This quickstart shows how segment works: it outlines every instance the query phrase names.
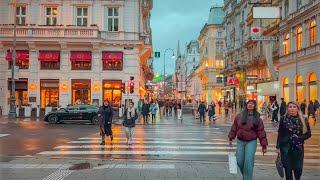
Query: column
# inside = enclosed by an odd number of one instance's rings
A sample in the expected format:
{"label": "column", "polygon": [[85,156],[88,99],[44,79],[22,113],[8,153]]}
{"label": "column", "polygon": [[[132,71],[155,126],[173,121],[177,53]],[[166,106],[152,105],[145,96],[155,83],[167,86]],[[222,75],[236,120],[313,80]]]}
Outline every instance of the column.
{"label": "column", "polygon": [[303,41],[302,39],[303,43],[302,41],[303,45],[303,49],[304,48],[308,47],[310,43],[309,28],[308,21],[304,21],[302,25],[302,28],[303,32],[302,30],[303,35],[302,33]]}
{"label": "column", "polygon": [[103,86],[101,77],[102,71],[102,67],[101,52],[98,47],[94,47],[94,49],[92,52],[92,70],[98,73],[94,73],[91,82],[92,96],[92,100],[93,102],[98,101],[100,106],[101,104],[102,106],[102,90]]}
{"label": "column", "polygon": [[62,44],[62,49],[60,53],[60,69],[61,75],[59,81],[59,104],[61,107],[65,107],[69,104],[71,104],[71,82],[69,74],[70,72],[71,67],[69,57],[70,51],[63,45]]}
{"label": "column", "polygon": [[37,57],[38,53],[34,45],[29,43],[29,64],[30,78],[28,84],[29,87],[28,90],[29,101],[29,105],[30,103],[32,108],[36,108],[39,104],[40,106],[40,88],[39,73],[38,75],[39,69],[39,62]]}
{"label": "column", "polygon": [[9,106],[6,102],[9,97],[7,91],[8,93],[8,88],[6,85],[7,78],[6,74],[7,70],[7,62],[4,57],[5,57],[6,53],[6,50],[3,48],[1,48],[0,51],[0,106],[2,110],[2,115],[6,115],[9,110]]}

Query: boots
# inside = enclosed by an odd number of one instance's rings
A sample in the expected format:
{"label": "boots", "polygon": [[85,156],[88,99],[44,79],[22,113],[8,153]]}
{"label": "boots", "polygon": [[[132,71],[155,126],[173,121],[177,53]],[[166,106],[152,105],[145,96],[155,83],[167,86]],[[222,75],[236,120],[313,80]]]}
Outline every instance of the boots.
{"label": "boots", "polygon": [[112,142],[113,140],[113,135],[110,135],[110,138]]}

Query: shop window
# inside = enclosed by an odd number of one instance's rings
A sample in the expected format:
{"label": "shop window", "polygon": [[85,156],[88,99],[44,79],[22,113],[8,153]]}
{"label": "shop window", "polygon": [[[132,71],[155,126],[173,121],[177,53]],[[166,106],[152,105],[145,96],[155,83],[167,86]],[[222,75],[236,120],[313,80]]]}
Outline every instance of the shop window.
{"label": "shop window", "polygon": [[284,78],[283,81],[283,97],[286,102],[289,102],[289,79],[288,78]]}
{"label": "shop window", "polygon": [[92,57],[92,53],[89,51],[71,51],[70,55],[71,65],[71,69],[74,70],[91,70],[92,62],[91,63]]}
{"label": "shop window", "polygon": [[309,100],[313,100],[313,101],[317,99],[318,91],[317,84],[317,80],[316,73],[312,72],[309,77]]}
{"label": "shop window", "polygon": [[72,80],[72,104],[91,104],[91,80],[85,79],[81,79],[77,80]]}
{"label": "shop window", "polygon": [[304,98],[304,92],[303,79],[301,75],[300,75],[296,77],[296,98],[298,101],[299,102],[303,102]]}
{"label": "shop window", "polygon": [[297,46],[297,50],[301,50],[302,48],[302,43],[303,39],[302,34],[302,27],[301,26],[297,28],[296,33],[296,39],[297,37],[296,42]]}
{"label": "shop window", "polygon": [[114,108],[119,108],[121,103],[122,94],[121,90],[122,82],[121,80],[104,80],[103,83],[103,100],[107,100],[111,103]]}
{"label": "shop window", "polygon": [[290,35],[288,32],[285,36],[283,43],[283,49],[284,55],[285,55],[289,54],[290,48]]}
{"label": "shop window", "polygon": [[40,67],[42,70],[59,70],[60,68],[60,62],[41,62]]}
{"label": "shop window", "polygon": [[114,52],[104,51],[102,52],[103,70],[116,70],[120,71],[123,70],[123,52]]}
{"label": "shop window", "polygon": [[[19,60],[16,61],[16,66],[20,67],[18,68],[21,69],[29,69],[29,61]],[[12,61],[10,61],[9,64],[8,69],[11,69],[12,67]]]}
{"label": "shop window", "polygon": [[316,21],[314,20],[312,20],[310,24],[310,30],[309,28],[310,34],[310,46],[311,46],[315,45],[317,34],[317,28]]}
{"label": "shop window", "polygon": [[[28,95],[28,79],[18,79],[16,80],[15,81],[15,90],[16,104],[19,106],[27,106],[29,102]],[[8,79],[8,89],[10,92],[12,87],[12,83],[11,79]]]}
{"label": "shop window", "polygon": [[91,62],[77,61],[72,61],[72,70],[91,70]]}
{"label": "shop window", "polygon": [[59,105],[59,80],[40,80],[40,104],[41,108],[50,107],[58,107]]}

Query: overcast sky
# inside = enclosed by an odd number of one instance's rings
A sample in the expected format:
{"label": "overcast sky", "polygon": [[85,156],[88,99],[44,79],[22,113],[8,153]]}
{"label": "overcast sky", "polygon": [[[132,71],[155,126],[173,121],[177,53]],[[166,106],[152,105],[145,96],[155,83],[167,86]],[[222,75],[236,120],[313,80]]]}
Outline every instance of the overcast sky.
{"label": "overcast sky", "polygon": [[[154,58],[154,72],[161,74],[163,74],[163,58],[165,49],[170,48],[174,49],[176,55],[177,43],[180,39],[180,48],[183,53],[185,44],[191,40],[198,38],[200,30],[206,22],[209,16],[210,7],[214,5],[223,6],[223,0],[153,0],[153,9],[151,13],[151,23],[153,43],[153,47],[154,51],[161,51],[161,58]],[[167,50],[166,63],[166,74],[172,74],[174,70],[174,66],[175,64],[174,59],[171,58],[172,52]]]}

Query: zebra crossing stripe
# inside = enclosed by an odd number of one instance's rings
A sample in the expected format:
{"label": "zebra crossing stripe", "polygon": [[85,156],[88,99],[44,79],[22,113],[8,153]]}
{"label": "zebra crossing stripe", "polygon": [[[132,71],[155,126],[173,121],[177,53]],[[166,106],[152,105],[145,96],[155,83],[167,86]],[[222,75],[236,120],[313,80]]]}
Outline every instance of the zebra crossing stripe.
{"label": "zebra crossing stripe", "polygon": [[74,171],[68,170],[58,170],[54,172],[48,176],[42,179],[43,180],[62,180],[64,179],[72,173]]}
{"label": "zebra crossing stripe", "polygon": [[0,137],[4,137],[9,135],[11,134],[0,134]]}
{"label": "zebra crossing stripe", "polygon": [[[218,141],[225,142],[228,140],[226,139],[209,139],[201,138],[203,139],[197,138],[170,138],[170,140],[177,141],[205,141],[203,140]],[[156,137],[158,138],[132,138],[135,140],[149,141],[150,140],[168,140],[168,138],[160,138]],[[101,140],[101,137],[84,137],[82,138],[78,138],[78,140]],[[114,140],[127,140],[125,139],[127,138],[123,137],[116,138],[118,137],[114,138]]]}

